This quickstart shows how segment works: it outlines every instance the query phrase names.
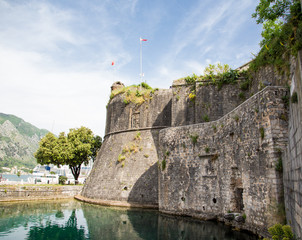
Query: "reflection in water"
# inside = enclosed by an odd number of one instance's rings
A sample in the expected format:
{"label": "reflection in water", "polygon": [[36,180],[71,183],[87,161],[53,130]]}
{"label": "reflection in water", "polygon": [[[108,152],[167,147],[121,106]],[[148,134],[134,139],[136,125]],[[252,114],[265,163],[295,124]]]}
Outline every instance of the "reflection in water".
{"label": "reflection in water", "polygon": [[243,239],[252,240],[256,240],[257,238],[241,232],[235,232],[225,225],[214,222],[202,222],[188,218],[163,215],[156,211],[149,211],[138,209],[132,210],[120,208],[115,208],[92,205],[70,200],[37,202],[0,204],[0,239],[87,239],[149,239],[201,239],[218,240],[222,239],[231,240]]}
{"label": "reflection in water", "polygon": [[76,210],[73,210],[71,215],[66,224],[64,225],[54,224],[50,221],[45,224],[41,224],[40,226],[35,226],[30,228],[27,239],[41,239],[45,240],[50,239],[86,239],[85,234],[84,228],[80,227],[79,229],[77,226]]}

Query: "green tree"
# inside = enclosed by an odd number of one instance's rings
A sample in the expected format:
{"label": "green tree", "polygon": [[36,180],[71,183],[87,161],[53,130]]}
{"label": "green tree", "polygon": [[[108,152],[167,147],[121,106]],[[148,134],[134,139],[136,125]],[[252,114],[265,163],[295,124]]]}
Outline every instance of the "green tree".
{"label": "green tree", "polygon": [[87,165],[90,159],[95,159],[98,150],[97,146],[99,146],[101,141],[100,137],[94,137],[93,132],[89,129],[85,127],[75,129],[71,129],[67,135],[63,132],[60,133],[59,137],[55,137],[52,133],[48,133],[46,136],[42,138],[39,144],[39,148],[35,154],[38,163],[43,164],[54,164],[58,166],[63,165],[68,165],[74,177],[76,185],[78,182],[78,178],[80,174],[81,166],[83,164]]}
{"label": "green tree", "polygon": [[[271,237],[272,240],[293,240],[295,239],[294,234],[293,234],[290,226],[288,225],[282,225],[278,223],[268,229],[269,233],[270,233]],[[269,240],[268,238],[264,238],[264,240]]]}
{"label": "green tree", "polygon": [[38,163],[42,165],[55,164],[59,166],[61,164],[57,162],[58,160],[57,152],[56,150],[58,143],[57,139],[55,135],[49,132],[43,137],[39,143],[39,148],[35,154],[35,158],[36,158]]}
{"label": "green tree", "polygon": [[67,154],[68,158],[65,159],[65,164],[69,166],[75,179],[76,185],[78,181],[78,177],[80,173],[81,165],[83,162],[86,166],[92,156],[92,152],[91,150],[93,143],[93,139],[94,139],[92,131],[90,129],[83,127],[80,128],[76,129],[70,129],[70,131],[67,136],[67,143],[68,141]]}
{"label": "green tree", "polygon": [[302,48],[302,20],[301,5],[299,0],[260,0],[260,1],[252,17],[256,18],[257,23],[263,24],[262,39],[260,43],[261,50],[250,65],[251,69],[256,71],[260,67],[269,64],[274,65],[277,70],[281,73],[289,73],[289,62],[290,56],[296,56],[298,51]]}
{"label": "green tree", "polygon": [[96,135],[97,136],[94,136],[92,147],[91,149],[92,153],[92,160],[95,161],[97,156],[97,154],[100,148],[101,148],[102,142],[102,138],[100,136]]}
{"label": "green tree", "polygon": [[254,13],[252,15],[253,18],[256,18],[257,23],[263,23],[266,21],[274,21],[279,18],[284,18],[288,15],[289,15],[290,8],[293,4],[293,3],[298,1],[292,0],[260,0],[260,2],[257,6]]}

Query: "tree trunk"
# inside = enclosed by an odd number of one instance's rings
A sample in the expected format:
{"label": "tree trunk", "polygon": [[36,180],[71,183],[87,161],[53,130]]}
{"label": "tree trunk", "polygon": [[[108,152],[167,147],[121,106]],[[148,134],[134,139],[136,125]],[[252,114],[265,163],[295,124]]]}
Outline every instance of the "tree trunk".
{"label": "tree trunk", "polygon": [[79,166],[73,166],[69,165],[70,168],[74,177],[75,181],[75,185],[79,184],[78,183],[78,178],[80,174],[81,166],[81,164],[77,165]]}

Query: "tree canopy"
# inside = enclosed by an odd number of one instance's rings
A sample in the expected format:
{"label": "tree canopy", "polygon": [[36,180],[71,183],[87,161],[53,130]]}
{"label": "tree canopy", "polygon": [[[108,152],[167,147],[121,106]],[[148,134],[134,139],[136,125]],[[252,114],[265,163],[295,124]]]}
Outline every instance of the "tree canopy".
{"label": "tree canopy", "polygon": [[280,73],[289,73],[289,62],[290,56],[296,56],[298,51],[302,48],[302,21],[301,4],[299,0],[260,0],[260,1],[252,17],[256,18],[258,24],[263,24],[262,39],[260,43],[261,50],[260,51],[250,66],[253,70],[257,70],[258,67],[270,64],[274,65]]}
{"label": "tree canopy", "polygon": [[54,164],[58,166],[63,165],[69,165],[76,182],[77,183],[80,172],[81,166],[83,164],[87,165],[90,159],[95,160],[97,155],[97,153],[102,144],[102,140],[100,136],[94,136],[92,131],[85,127],[71,129],[67,135],[62,131],[57,138],[53,133],[49,133],[44,137],[41,140],[39,144],[39,148],[35,154],[38,163],[43,164]]}
{"label": "tree canopy", "polygon": [[279,18],[283,18],[290,14],[290,6],[296,1],[294,0],[260,0],[260,2],[257,6],[255,10],[255,13],[252,14],[252,17],[257,18],[256,20],[259,25],[259,23],[263,23],[266,21],[274,21]]}

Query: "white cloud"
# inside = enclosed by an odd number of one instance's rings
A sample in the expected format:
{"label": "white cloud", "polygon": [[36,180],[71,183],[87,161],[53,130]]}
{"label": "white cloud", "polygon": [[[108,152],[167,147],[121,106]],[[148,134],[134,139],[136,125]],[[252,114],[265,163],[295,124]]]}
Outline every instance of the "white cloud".
{"label": "white cloud", "polygon": [[[110,93],[110,87],[117,74],[112,68],[110,64],[112,60],[118,61],[120,68],[132,59],[128,52],[123,50],[121,39],[103,26],[105,32],[96,48],[90,49],[89,43],[97,38],[98,33],[92,33],[91,38],[84,34],[90,32],[81,33],[74,27],[78,17],[77,12],[59,9],[45,2],[33,1],[22,4],[14,4],[8,1],[0,0],[0,15],[1,22],[6,22],[0,28],[0,83],[1,87],[0,104],[0,112],[9,113],[21,117],[39,127],[51,130],[55,121],[54,129],[55,133],[84,125],[91,128],[96,134],[103,135],[105,124],[106,106]],[[95,59],[89,59],[95,51]]]}
{"label": "white cloud", "polygon": [[[80,0],[67,3],[60,1],[38,0],[20,1],[0,0],[0,39],[0,112],[15,114],[36,125],[51,130],[53,123],[55,132],[66,131],[70,128],[85,125],[98,134],[103,135],[105,123],[106,106],[110,92],[110,85],[115,81],[120,80],[127,84],[132,84],[138,80],[139,68],[139,36],[149,39],[144,50],[144,68],[148,82],[155,87],[169,87],[173,80],[195,73],[202,74],[204,65],[225,59],[235,63],[247,58],[247,52],[250,56],[249,44],[235,47],[233,43],[247,18],[244,11],[254,4],[254,0],[246,0],[239,3],[235,0],[225,1],[196,0],[186,4],[157,1],[151,2],[134,0],[100,1],[96,0],[86,1]],[[112,60],[116,63],[112,68],[111,64]]]}
{"label": "white cloud", "polygon": [[8,61],[0,57],[0,65],[5,66],[0,69],[1,80],[0,81],[2,92],[0,96],[0,106],[1,112],[7,113],[11,113],[10,109],[14,109],[14,114],[24,118],[26,120],[40,127],[51,129],[54,120],[56,123],[54,130],[57,133],[61,131],[66,131],[70,128],[87,124],[94,131],[102,136],[105,124],[104,119],[106,102],[110,93],[110,86],[112,83],[113,73],[108,71],[91,71],[83,72],[79,71],[67,72],[56,71],[48,72],[47,69],[41,69],[36,60],[40,58],[37,54],[0,49],[0,56],[5,56]]}

